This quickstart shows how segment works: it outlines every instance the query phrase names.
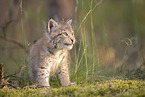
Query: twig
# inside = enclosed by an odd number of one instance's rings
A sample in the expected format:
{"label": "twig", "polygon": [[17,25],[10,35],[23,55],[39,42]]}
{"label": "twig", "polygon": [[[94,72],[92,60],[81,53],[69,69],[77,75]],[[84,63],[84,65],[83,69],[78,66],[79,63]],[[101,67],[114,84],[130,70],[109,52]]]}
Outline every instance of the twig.
{"label": "twig", "polygon": [[1,26],[4,38],[5,36],[6,38],[6,29],[9,25],[9,24],[13,22],[13,20],[9,20],[2,26]]}
{"label": "twig", "polygon": [[0,38],[6,41],[11,42],[17,45],[26,51],[26,54],[28,52],[25,46],[17,41],[13,39],[5,38],[7,37],[0,36]]}
{"label": "twig", "polygon": [[7,38],[6,34],[6,30],[8,27],[12,22],[16,22],[18,20],[14,20],[12,19],[13,13],[14,9],[15,10],[13,6],[14,6],[15,2],[14,4],[14,1],[11,1],[12,6],[10,6],[10,9],[8,11],[8,18],[6,22],[1,26],[0,27],[2,30],[3,36],[0,36],[1,39],[11,42],[17,45],[23,49],[24,49],[27,54],[28,52],[25,46],[21,43],[13,39]]}
{"label": "twig", "polygon": [[8,75],[3,78],[5,78],[13,76],[16,76],[18,73],[20,75],[21,74],[23,70],[26,66],[23,66],[19,71],[13,74]]}

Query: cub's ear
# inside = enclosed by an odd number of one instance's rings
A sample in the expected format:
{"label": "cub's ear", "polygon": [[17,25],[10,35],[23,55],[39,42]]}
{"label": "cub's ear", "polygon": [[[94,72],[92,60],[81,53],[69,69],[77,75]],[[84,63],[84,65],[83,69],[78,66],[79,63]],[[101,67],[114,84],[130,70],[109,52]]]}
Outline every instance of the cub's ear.
{"label": "cub's ear", "polygon": [[52,28],[58,26],[58,23],[52,19],[50,19],[48,23],[48,28],[47,26],[48,32],[50,32]]}
{"label": "cub's ear", "polygon": [[66,22],[70,25],[71,25],[72,21],[72,19],[71,19]]}

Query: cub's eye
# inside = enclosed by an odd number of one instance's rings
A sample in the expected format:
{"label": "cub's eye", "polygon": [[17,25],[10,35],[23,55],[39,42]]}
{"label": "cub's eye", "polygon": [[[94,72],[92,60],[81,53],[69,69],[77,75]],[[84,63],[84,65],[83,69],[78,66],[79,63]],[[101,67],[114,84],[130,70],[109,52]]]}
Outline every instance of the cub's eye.
{"label": "cub's eye", "polygon": [[67,36],[68,36],[68,35],[65,31],[63,34]]}

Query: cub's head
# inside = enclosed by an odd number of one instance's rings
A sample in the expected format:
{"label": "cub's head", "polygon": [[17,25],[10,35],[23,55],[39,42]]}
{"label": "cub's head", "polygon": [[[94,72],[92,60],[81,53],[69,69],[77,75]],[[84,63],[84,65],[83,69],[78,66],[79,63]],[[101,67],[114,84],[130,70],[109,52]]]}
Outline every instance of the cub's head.
{"label": "cub's head", "polygon": [[46,36],[50,38],[52,40],[49,42],[53,42],[56,46],[58,48],[65,48],[69,50],[72,49],[74,42],[75,44],[75,39],[74,32],[71,25],[72,20],[70,20],[66,22],[57,22],[52,19],[50,19],[48,23],[47,30],[46,28],[47,32],[46,30]]}

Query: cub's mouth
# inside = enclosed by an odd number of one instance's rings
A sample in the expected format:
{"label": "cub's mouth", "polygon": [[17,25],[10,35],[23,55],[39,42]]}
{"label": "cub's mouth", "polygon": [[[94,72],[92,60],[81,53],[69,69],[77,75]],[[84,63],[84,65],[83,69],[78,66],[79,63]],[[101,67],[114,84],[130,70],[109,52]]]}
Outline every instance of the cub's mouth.
{"label": "cub's mouth", "polygon": [[64,43],[64,45],[69,46],[73,44]]}

